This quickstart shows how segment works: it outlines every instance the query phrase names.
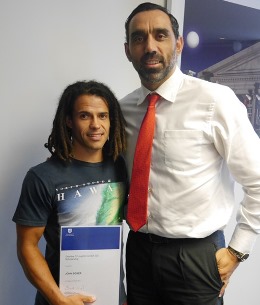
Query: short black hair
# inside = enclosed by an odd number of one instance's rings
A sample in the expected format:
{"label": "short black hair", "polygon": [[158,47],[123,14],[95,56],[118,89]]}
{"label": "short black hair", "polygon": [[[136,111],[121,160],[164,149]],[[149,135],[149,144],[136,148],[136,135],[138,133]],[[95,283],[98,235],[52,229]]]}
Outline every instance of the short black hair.
{"label": "short black hair", "polygon": [[168,15],[172,26],[172,29],[176,39],[180,38],[179,37],[179,25],[177,19],[164,7],[160,6],[160,5],[149,2],[145,2],[137,6],[131,13],[128,17],[125,23],[125,30],[126,38],[126,42],[129,43],[129,25],[132,19],[136,14],[141,12],[155,10],[159,10],[163,12]]}

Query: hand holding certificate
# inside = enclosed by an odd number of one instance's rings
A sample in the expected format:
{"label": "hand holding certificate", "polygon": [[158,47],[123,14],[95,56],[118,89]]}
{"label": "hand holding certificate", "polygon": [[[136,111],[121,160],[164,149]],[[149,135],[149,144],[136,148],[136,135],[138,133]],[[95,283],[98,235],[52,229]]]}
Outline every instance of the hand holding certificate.
{"label": "hand holding certificate", "polygon": [[95,305],[119,305],[119,299],[120,273],[122,227],[122,225],[115,226],[97,226],[75,227],[61,227],[60,271],[60,289],[66,296],[75,294],[94,295],[96,298]]}

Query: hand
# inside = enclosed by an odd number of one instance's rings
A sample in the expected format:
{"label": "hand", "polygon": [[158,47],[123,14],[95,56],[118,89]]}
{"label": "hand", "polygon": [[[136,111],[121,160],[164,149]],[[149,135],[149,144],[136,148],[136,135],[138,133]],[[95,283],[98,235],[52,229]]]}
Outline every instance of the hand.
{"label": "hand", "polygon": [[236,257],[232,254],[231,254],[227,248],[220,248],[216,253],[216,259],[219,272],[223,285],[219,295],[219,297],[223,296],[226,288],[229,282],[229,280],[232,274],[238,266],[239,262]]}
{"label": "hand", "polygon": [[78,294],[74,294],[76,295],[72,295],[67,297],[66,296],[64,302],[62,302],[62,305],[84,305],[86,304],[95,302],[96,298],[93,296],[89,296]]}

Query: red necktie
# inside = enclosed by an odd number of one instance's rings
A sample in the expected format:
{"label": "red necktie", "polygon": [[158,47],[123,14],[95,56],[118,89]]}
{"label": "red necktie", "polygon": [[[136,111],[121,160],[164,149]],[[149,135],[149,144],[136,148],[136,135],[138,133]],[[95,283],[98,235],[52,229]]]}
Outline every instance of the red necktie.
{"label": "red necktie", "polygon": [[149,102],[146,114],[143,120],[139,133],[135,151],[129,195],[127,215],[127,221],[130,226],[134,231],[138,231],[142,226],[146,224],[147,218],[147,210],[148,188],[149,175],[150,171],[151,155],[153,138],[154,134],[155,124],[155,105],[160,97],[158,94],[155,94],[146,96]]}

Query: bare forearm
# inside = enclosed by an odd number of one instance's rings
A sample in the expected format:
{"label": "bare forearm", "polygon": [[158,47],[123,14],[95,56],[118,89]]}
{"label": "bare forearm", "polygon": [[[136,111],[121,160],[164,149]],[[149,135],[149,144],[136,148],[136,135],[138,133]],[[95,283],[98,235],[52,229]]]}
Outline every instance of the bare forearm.
{"label": "bare forearm", "polygon": [[50,271],[46,261],[38,247],[29,246],[27,247],[25,246],[18,251],[18,256],[19,260],[28,279],[44,296],[50,304],[55,305],[61,304],[65,297],[64,297],[56,283]]}
{"label": "bare forearm", "polygon": [[84,301],[85,302],[91,303],[95,301],[95,297],[78,294],[73,295],[65,297],[61,292],[53,277],[51,273],[48,265],[39,248],[38,247],[38,243],[44,232],[44,227],[29,227],[25,226],[17,225],[17,251],[19,260],[29,281],[39,290],[46,299],[50,305],[84,305]]}

